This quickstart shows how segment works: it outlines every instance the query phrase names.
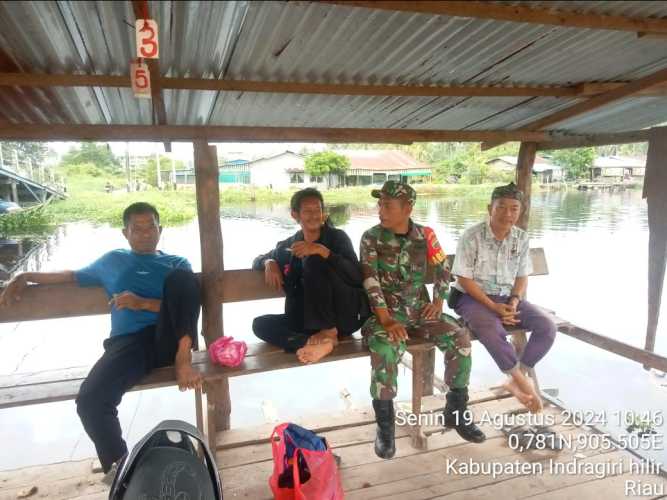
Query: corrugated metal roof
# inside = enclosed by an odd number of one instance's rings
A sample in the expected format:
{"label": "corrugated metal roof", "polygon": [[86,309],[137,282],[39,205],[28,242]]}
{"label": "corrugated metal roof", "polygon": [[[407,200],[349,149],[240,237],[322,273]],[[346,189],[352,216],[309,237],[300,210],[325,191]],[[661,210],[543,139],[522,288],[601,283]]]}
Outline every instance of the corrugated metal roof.
{"label": "corrugated metal roof", "polygon": [[[148,5],[160,28],[160,71],[165,76],[332,83],[395,84],[484,84],[567,85],[585,81],[609,81],[638,78],[667,67],[667,42],[663,39],[639,38],[633,33],[385,11],[310,2],[152,2]],[[573,99],[553,98],[375,97],[164,90],[168,124],[182,124],[449,129],[513,129],[574,104]],[[126,74],[134,54],[133,12],[129,2],[86,2],[62,1],[54,2],[0,2],[0,48],[7,57],[0,57],[0,70],[59,73]],[[129,88],[88,88],[20,89],[0,87],[0,118],[12,122],[151,124],[150,101],[135,99]],[[667,104],[663,98],[630,98],[552,127],[571,132],[614,132],[651,126],[665,121]],[[667,17],[667,2],[529,2],[534,6],[639,17]]]}
{"label": "corrugated metal roof", "polygon": [[621,168],[626,167],[641,168],[646,166],[646,158],[637,158],[614,156],[603,156],[594,158],[593,167],[604,168]]}
{"label": "corrugated metal roof", "polygon": [[377,171],[407,171],[411,170],[426,171],[430,171],[430,166],[414,158],[406,152],[398,150],[348,150],[342,149],[335,152],[345,156],[350,160],[350,171],[360,170]]}

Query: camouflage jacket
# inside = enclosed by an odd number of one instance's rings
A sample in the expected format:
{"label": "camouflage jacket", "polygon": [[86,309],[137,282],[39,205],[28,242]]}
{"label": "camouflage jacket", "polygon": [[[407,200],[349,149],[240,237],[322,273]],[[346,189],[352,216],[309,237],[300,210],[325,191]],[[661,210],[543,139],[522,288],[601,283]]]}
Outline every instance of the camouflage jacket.
{"label": "camouflage jacket", "polygon": [[368,294],[371,307],[386,307],[391,310],[411,309],[422,306],[425,302],[424,288],[428,266],[434,267],[434,297],[445,300],[449,289],[450,271],[446,256],[440,245],[434,232],[431,228],[410,222],[410,228],[406,236],[397,235],[378,224],[364,233],[361,240],[360,249],[364,287]]}

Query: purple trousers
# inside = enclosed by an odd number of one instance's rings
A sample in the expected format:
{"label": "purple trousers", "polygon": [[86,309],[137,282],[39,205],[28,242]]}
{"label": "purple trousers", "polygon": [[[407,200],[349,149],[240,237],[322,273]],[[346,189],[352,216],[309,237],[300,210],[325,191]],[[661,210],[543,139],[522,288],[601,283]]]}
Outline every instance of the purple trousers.
{"label": "purple trousers", "polygon": [[[496,313],[490,310],[467,294],[463,294],[457,304],[455,310],[462,318],[474,335],[485,347],[501,370],[506,373],[521,364],[528,368],[534,368],[535,364],[544,357],[553,344],[556,333],[556,327],[551,318],[535,306],[526,301],[521,301],[518,308],[520,322],[517,326],[531,332],[528,342],[520,359],[518,359],[513,347],[506,338],[508,334]],[[496,303],[506,303],[509,297],[490,294],[489,298]]]}

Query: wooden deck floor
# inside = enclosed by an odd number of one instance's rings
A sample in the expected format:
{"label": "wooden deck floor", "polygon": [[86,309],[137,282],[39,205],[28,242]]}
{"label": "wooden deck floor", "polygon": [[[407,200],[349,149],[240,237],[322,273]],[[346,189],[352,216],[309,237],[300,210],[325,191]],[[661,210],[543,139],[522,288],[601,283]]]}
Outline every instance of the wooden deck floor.
{"label": "wooden deck floor", "polygon": [[[408,500],[443,498],[454,499],[516,499],[529,497],[540,500],[583,499],[597,497],[607,500],[631,498],[666,498],[667,478],[632,470],[632,464],[639,461],[630,452],[608,447],[590,446],[582,450],[564,449],[561,453],[541,451],[521,453],[510,448],[505,435],[493,425],[482,424],[488,439],[482,444],[466,444],[452,431],[443,432],[437,427],[425,428],[430,440],[427,452],[412,449],[407,427],[397,427],[397,455],[390,461],[378,459],[373,451],[375,427],[371,409],[349,411],[338,415],[309,418],[299,423],[324,435],[341,459],[341,477],[347,499],[404,499]],[[268,440],[273,424],[260,427],[232,430],[219,435],[217,457],[223,483],[225,498],[271,499],[267,481],[273,467]],[[102,474],[92,474],[90,460],[79,461],[0,472],[0,499],[15,499],[36,486],[37,491],[27,498],[37,498],[90,500],[107,498],[108,490],[100,481]],[[471,405],[478,419],[482,416],[510,415],[522,409],[513,399],[485,391],[473,394]],[[453,465],[455,460],[466,463],[487,464],[513,464],[513,470],[506,470],[495,477],[489,474],[447,473],[447,461]],[[579,463],[581,468],[614,464],[614,469],[600,477],[587,473],[555,474],[550,469],[551,462],[564,464]],[[564,436],[590,435],[596,433],[594,429],[563,425],[562,410],[553,406],[546,406],[545,413],[554,415],[557,422],[552,428]],[[445,405],[442,397],[433,396],[424,399],[424,411],[432,411]],[[626,494],[626,481],[640,481],[634,486],[646,488],[643,495]],[[544,470],[536,474],[522,474],[517,469],[529,463]]]}

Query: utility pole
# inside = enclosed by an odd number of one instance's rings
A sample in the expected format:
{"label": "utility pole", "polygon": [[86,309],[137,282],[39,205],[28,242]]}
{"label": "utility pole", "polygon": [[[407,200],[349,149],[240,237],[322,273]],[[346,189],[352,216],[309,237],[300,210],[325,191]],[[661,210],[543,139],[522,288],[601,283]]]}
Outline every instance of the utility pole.
{"label": "utility pole", "polygon": [[176,189],[176,178],[175,161],[175,157],[173,152],[172,150],[171,157],[171,183],[174,190]]}
{"label": "utility pole", "polygon": [[125,166],[127,178],[127,191],[129,192],[131,189],[131,180],[130,165],[129,148],[129,144],[130,143],[126,142],[125,159]]}
{"label": "utility pole", "polygon": [[159,151],[156,151],[155,155],[156,155],[157,185],[157,187],[160,191],[162,187],[160,172],[160,158]]}

